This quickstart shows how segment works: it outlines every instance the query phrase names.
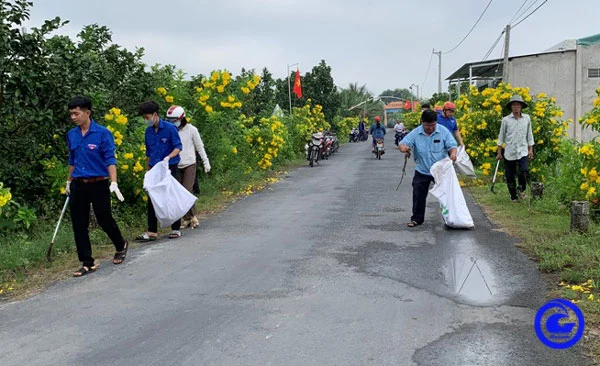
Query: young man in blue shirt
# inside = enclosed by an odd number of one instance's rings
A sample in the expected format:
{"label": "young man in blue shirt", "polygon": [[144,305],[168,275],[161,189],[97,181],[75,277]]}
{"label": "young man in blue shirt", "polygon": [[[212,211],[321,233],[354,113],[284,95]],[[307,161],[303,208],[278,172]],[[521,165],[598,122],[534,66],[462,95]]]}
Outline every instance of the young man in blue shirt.
{"label": "young man in blue shirt", "polygon": [[381,125],[380,119],[379,115],[375,117],[375,122],[371,127],[370,132],[372,136],[372,151],[375,151],[376,144],[376,140],[379,139],[383,139],[385,134],[386,134],[386,130],[385,126]]}
{"label": "young man in blue shirt", "polygon": [[111,213],[111,207],[110,194],[114,192],[119,200],[123,202],[123,197],[118,189],[114,138],[108,129],[99,125],[91,118],[92,106],[91,100],[85,97],[77,96],[68,105],[71,120],[76,126],[67,133],[67,141],[69,150],[68,167],[68,177],[65,190],[69,197],[72,223],[76,247],[79,259],[82,263],[82,267],[74,273],[74,277],[80,277],[94,271],[99,267],[95,265],[88,231],[90,204],[92,205],[99,225],[106,233],[114,244],[116,251],[113,260],[114,265],[122,263],[125,259],[128,247],[128,243],[123,237]]}
{"label": "young man in blue shirt", "polygon": [[[145,141],[147,161],[147,170],[149,170],[158,163],[163,162],[168,165],[172,175],[177,179],[179,174],[178,165],[180,158],[179,153],[182,149],[182,145],[177,128],[173,124],[160,119],[158,114],[159,110],[158,104],[152,100],[141,104],[139,109],[139,113],[143,118],[146,124],[147,128],[145,132]],[[157,240],[158,234],[158,224],[154,208],[151,199],[147,199],[148,225],[148,231],[137,237],[136,240],[144,242]],[[181,220],[179,219],[171,225],[172,231],[169,236],[170,239],[179,238],[181,234],[180,228],[181,224]]]}
{"label": "young man in blue shirt", "polygon": [[433,177],[430,172],[431,166],[435,163],[449,156],[452,161],[456,161],[457,145],[455,140],[449,130],[437,124],[437,116],[435,111],[427,110],[421,114],[421,125],[410,132],[400,143],[398,148],[400,152],[407,153],[413,151],[416,164],[417,164],[412,184],[413,188],[413,203],[411,220],[407,225],[413,227],[423,224],[425,215],[426,204],[426,200],[429,189],[430,183],[434,181]]}

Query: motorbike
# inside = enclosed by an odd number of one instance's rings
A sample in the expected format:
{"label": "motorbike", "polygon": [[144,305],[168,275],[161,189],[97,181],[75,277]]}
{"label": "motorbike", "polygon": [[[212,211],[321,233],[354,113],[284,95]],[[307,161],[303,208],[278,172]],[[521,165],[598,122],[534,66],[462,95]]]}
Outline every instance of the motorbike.
{"label": "motorbike", "polygon": [[349,142],[358,142],[359,140],[359,131],[357,128],[353,128],[350,133],[349,136]]}
{"label": "motorbike", "polygon": [[337,139],[337,137],[335,133],[327,132],[325,132],[325,138],[326,144],[328,148],[327,154],[330,156],[337,152],[339,145]]}
{"label": "motorbike", "polygon": [[399,143],[407,134],[407,132],[405,131],[401,132],[397,132],[396,130],[395,135],[395,144],[397,147]]}
{"label": "motorbike", "polygon": [[312,167],[315,165],[313,164],[318,162],[321,157],[322,151],[324,144],[324,137],[322,133],[318,132],[311,135],[311,141],[305,145],[305,150],[307,158],[309,161],[309,166]]}
{"label": "motorbike", "polygon": [[378,138],[380,139],[376,139],[376,146],[373,152],[378,160],[381,160],[381,157],[384,153],[385,155],[384,146],[384,142],[383,138]]}

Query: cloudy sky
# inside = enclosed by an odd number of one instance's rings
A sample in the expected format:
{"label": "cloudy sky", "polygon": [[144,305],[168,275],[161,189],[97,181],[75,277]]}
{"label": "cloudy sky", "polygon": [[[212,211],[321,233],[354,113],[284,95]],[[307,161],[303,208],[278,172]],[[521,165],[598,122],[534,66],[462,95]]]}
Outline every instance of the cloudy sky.
{"label": "cloudy sky", "polygon": [[[433,49],[445,52],[455,47],[471,28],[490,0],[417,1],[397,0],[165,0],[35,0],[28,26],[38,26],[43,20],[58,16],[71,22],[60,31],[74,37],[84,25],[95,23],[109,27],[113,33],[113,41],[129,49],[144,47],[146,63],[175,64],[190,74],[207,73],[214,69],[227,69],[237,74],[242,67],[259,70],[266,66],[277,78],[285,77],[288,64],[299,63],[301,73],[308,71],[323,58],[331,66],[335,84],[343,88],[354,82],[367,85],[370,91],[377,94],[386,89],[407,88],[414,83],[420,86],[422,95],[426,97],[437,91],[437,55],[433,59],[426,79],[426,74]],[[597,17],[598,0],[549,0],[536,12],[511,31],[510,56],[542,51],[566,39],[580,38],[600,33]],[[459,48],[442,56],[442,78],[446,77],[466,62],[481,60],[521,6],[526,16],[544,0],[494,0],[475,29]],[[501,58],[502,40],[489,58]]]}

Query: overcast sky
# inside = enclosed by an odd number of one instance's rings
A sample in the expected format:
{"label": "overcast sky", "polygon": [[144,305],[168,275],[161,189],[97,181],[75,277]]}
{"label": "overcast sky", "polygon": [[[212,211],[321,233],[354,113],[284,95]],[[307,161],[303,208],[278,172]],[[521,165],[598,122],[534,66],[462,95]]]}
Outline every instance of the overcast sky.
{"label": "overcast sky", "polygon": [[[278,78],[285,78],[288,64],[298,63],[303,74],[324,59],[331,66],[335,84],[343,88],[355,81],[377,94],[386,89],[407,88],[413,83],[419,85],[423,96],[428,96],[437,91],[437,55],[433,59],[425,84],[424,80],[433,49],[449,51],[464,37],[490,0],[417,1],[395,0],[183,0],[35,0],[28,26],[40,25],[43,20],[58,16],[71,22],[60,32],[74,36],[86,25],[96,23],[109,27],[113,33],[113,41],[131,50],[142,46],[145,50],[145,63],[176,64],[189,74],[208,73],[214,69],[227,69],[238,75],[241,68],[261,70],[265,66]],[[600,33],[597,11],[600,7],[597,0],[550,0],[536,12],[511,31],[510,56],[542,51],[566,39],[580,38]],[[525,0],[494,0],[474,31],[458,49],[442,56],[442,74],[443,80],[466,62],[481,60]],[[501,58],[502,40],[489,58]],[[525,15],[544,1],[528,0],[523,10],[535,3]]]}

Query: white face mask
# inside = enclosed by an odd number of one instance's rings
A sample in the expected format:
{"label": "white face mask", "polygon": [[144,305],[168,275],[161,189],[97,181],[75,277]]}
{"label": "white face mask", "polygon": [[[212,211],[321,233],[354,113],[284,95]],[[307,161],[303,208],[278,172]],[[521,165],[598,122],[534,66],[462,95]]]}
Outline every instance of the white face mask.
{"label": "white face mask", "polygon": [[177,122],[173,122],[173,125],[178,128],[180,127],[181,123],[181,121],[175,121]]}

